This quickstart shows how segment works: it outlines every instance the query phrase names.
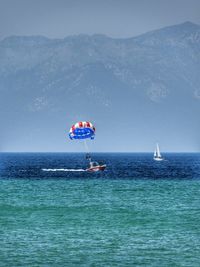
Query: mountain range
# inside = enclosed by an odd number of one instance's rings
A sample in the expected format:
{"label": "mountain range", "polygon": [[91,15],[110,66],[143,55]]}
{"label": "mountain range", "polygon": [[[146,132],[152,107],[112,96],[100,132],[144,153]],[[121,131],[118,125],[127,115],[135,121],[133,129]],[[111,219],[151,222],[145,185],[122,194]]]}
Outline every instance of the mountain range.
{"label": "mountain range", "polygon": [[70,141],[68,137],[69,128],[77,121],[84,120],[93,122],[97,129],[95,141],[88,141],[91,151],[152,151],[156,142],[159,142],[164,151],[199,151],[200,147],[199,137],[200,125],[199,121],[200,107],[200,26],[190,22],[186,22],[181,24],[167,27],[128,39],[115,39],[102,35],[85,35],[69,36],[63,39],[51,39],[41,36],[10,36],[0,42],[0,108],[1,138],[0,147],[2,151],[83,151],[85,147],[79,142]]}

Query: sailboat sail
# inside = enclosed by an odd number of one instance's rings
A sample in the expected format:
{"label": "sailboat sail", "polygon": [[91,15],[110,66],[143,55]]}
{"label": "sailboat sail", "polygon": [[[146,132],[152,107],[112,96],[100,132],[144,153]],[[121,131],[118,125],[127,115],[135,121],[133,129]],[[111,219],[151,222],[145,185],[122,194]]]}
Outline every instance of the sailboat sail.
{"label": "sailboat sail", "polygon": [[157,149],[156,147],[157,153],[157,157],[161,158],[159,157],[161,157],[159,146],[157,143]]}
{"label": "sailboat sail", "polygon": [[154,152],[154,160],[160,161],[163,160],[162,156],[161,155],[158,143],[156,144],[156,148]]}

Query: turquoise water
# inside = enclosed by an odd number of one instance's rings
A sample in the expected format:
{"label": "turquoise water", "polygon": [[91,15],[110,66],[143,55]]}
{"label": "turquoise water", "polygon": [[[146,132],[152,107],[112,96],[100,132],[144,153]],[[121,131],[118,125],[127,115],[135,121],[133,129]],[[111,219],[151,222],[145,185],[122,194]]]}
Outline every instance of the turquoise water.
{"label": "turquoise water", "polygon": [[0,266],[194,266],[200,266],[200,180],[125,180],[121,179],[115,180],[88,179],[60,180],[53,179],[43,180],[13,179],[7,180],[3,179],[0,184]]}
{"label": "turquoise water", "polygon": [[83,171],[87,166],[83,154],[23,154],[10,154],[2,153],[0,157],[0,267],[12,267],[87,266],[99,267],[120,266],[151,266],[166,267],[177,266],[200,267],[200,154],[165,154],[166,160],[158,163],[152,160],[152,154],[93,154],[95,160],[104,162],[108,165],[106,171],[99,173],[89,173]]}

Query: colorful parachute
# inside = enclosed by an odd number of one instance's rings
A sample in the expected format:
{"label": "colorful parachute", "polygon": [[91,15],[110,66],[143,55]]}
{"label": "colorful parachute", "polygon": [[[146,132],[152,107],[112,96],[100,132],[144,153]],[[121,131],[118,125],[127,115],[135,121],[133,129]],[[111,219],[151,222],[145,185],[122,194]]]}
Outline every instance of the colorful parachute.
{"label": "colorful parachute", "polygon": [[86,138],[94,139],[95,135],[95,127],[91,124],[93,123],[87,122],[78,122],[70,128],[69,137],[71,140],[76,139],[88,139]]}

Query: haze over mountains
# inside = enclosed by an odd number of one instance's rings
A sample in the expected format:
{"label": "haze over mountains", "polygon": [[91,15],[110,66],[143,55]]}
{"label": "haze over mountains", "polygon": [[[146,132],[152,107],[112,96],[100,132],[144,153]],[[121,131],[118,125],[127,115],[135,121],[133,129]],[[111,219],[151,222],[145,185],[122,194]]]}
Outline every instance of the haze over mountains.
{"label": "haze over mountains", "polygon": [[40,36],[23,37],[19,36],[12,36],[0,41],[0,119],[1,127],[0,136],[2,140],[0,146],[3,151],[84,151],[82,144],[70,141],[68,137],[68,130],[73,123],[80,120],[88,120],[93,122],[97,129],[96,141],[92,141],[91,150],[96,151],[153,151],[155,142],[159,142],[165,151],[196,151],[200,149],[199,143],[200,129],[199,117],[200,111],[200,26],[189,22],[146,33],[137,37],[126,39],[113,39],[103,35],[86,35],[70,36],[64,39],[50,39]]}

